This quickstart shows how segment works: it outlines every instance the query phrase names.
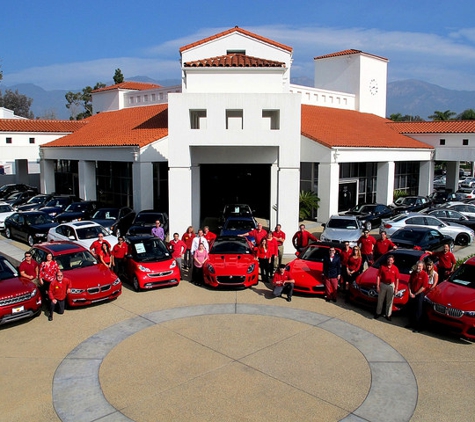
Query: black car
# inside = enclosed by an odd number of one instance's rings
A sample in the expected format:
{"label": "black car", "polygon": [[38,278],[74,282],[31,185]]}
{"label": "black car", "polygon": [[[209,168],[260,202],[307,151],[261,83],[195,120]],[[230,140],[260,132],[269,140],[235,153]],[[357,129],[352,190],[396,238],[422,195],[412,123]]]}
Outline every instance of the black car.
{"label": "black car", "polygon": [[135,217],[130,228],[129,228],[127,232],[127,236],[150,235],[153,227],[155,227],[155,222],[159,220],[164,231],[166,234],[168,231],[168,217],[166,213],[152,210],[143,210],[138,213]]}
{"label": "black car", "polygon": [[22,192],[30,190],[35,192],[38,193],[38,189],[35,187],[30,186],[23,184],[6,184],[1,187],[0,188],[0,199],[4,199],[8,197],[12,194],[16,192]]}
{"label": "black car", "polygon": [[348,211],[343,214],[348,215],[353,215],[357,217],[361,222],[363,226],[370,230],[374,227],[378,227],[381,223],[381,219],[389,218],[395,214],[395,211],[391,208],[382,204],[373,203],[369,204],[356,205]]}
{"label": "black car", "polygon": [[74,202],[68,205],[64,210],[64,211],[58,214],[54,217],[54,221],[61,223],[82,220],[88,220],[92,217],[96,210],[98,206],[97,201],[81,201],[79,202]]}
{"label": "black car", "polygon": [[432,251],[442,251],[445,244],[450,244],[452,250],[454,244],[454,240],[450,236],[444,235],[435,229],[423,227],[407,227],[398,230],[391,235],[390,240],[399,247],[404,248]]}
{"label": "black car", "polygon": [[[95,222],[101,225],[117,236],[122,233],[126,233],[129,227],[130,227],[135,216],[136,215],[131,208],[127,207],[118,208],[114,207],[107,208],[100,208],[96,210],[96,211],[90,220]],[[124,227],[127,223],[128,220],[128,225],[126,228]]]}
{"label": "black car", "polygon": [[441,190],[433,193],[429,196],[429,198],[432,204],[435,205],[443,204],[450,201],[459,201],[463,198],[459,194],[451,191]]}
{"label": "black car", "polygon": [[424,212],[429,215],[431,215],[438,218],[438,219],[447,223],[455,223],[463,225],[475,230],[475,218],[464,215],[457,211],[451,209],[441,208],[437,208],[433,209],[430,209]]}
{"label": "black car", "polygon": [[40,210],[48,214],[53,218],[57,215],[63,212],[67,206],[74,202],[80,201],[80,199],[75,196],[71,195],[55,195],[46,203],[44,207],[40,208]]}
{"label": "black car", "polygon": [[49,215],[41,211],[28,211],[26,212],[17,212],[13,214],[5,219],[5,236],[9,239],[17,239],[26,243],[31,246],[35,244],[46,240],[49,229],[58,225]]}
{"label": "black car", "polygon": [[430,206],[431,202],[429,198],[422,196],[406,196],[398,198],[393,204],[389,205],[395,212],[397,214],[404,212],[417,212],[421,210]]}
{"label": "black car", "polygon": [[29,211],[38,210],[44,206],[53,196],[52,194],[39,194],[34,196],[29,199],[23,204],[16,207],[17,211]]}
{"label": "black car", "polygon": [[3,201],[10,204],[12,207],[16,207],[25,203],[31,198],[37,195],[37,191],[29,190],[22,192],[16,192],[12,194],[5,199]]}

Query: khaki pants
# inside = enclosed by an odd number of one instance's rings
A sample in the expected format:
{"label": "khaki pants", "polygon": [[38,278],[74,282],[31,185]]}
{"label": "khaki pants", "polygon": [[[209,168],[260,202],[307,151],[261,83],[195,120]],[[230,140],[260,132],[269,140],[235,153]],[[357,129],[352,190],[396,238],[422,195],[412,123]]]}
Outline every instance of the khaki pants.
{"label": "khaki pants", "polygon": [[377,315],[381,315],[384,301],[386,300],[386,317],[390,317],[392,313],[392,308],[394,295],[394,291],[395,285],[393,284],[389,284],[380,283],[380,287],[378,297],[376,313]]}

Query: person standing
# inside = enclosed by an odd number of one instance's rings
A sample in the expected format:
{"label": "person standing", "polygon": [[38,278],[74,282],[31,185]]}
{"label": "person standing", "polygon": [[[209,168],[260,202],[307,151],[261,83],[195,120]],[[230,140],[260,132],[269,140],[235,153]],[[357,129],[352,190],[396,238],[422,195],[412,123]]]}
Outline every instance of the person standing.
{"label": "person standing", "polygon": [[392,307],[394,297],[398,290],[399,280],[399,270],[394,264],[394,256],[390,254],[387,258],[387,263],[380,266],[376,282],[376,289],[378,293],[378,296],[376,312],[374,318],[378,319],[381,315],[384,302],[386,301],[386,311],[385,318],[389,321],[391,321]]}
{"label": "person standing", "polygon": [[29,280],[33,281],[38,279],[39,273],[39,266],[36,261],[32,259],[32,254],[28,251],[24,255],[24,259],[21,263],[19,267],[20,276]]}
{"label": "person standing", "polygon": [[156,220],[155,225],[156,226],[152,228],[151,232],[152,236],[157,237],[163,241],[165,240],[165,233],[163,227],[161,227],[161,222],[158,220]]}
{"label": "person standing", "polygon": [[204,236],[208,242],[210,249],[212,246],[212,245],[217,237],[217,235],[209,230],[209,226],[204,226],[203,228],[203,232]]}
{"label": "person standing", "polygon": [[331,299],[333,302],[337,302],[337,294],[338,286],[341,275],[341,261],[339,255],[337,255],[334,247],[330,247],[328,255],[324,257],[323,264],[323,274],[325,289],[325,299],[328,303]]}
{"label": "person standing", "polygon": [[108,242],[107,244],[106,242],[102,243],[101,249],[98,255],[100,262],[109,268],[112,268],[112,257]]}
{"label": "person standing", "polygon": [[361,249],[361,253],[363,261],[363,266],[365,262],[369,268],[374,262],[374,257],[373,253],[376,242],[375,238],[369,234],[369,230],[364,229],[363,234],[357,242]]}
{"label": "person standing", "polygon": [[257,249],[257,256],[261,275],[261,279],[264,283],[268,283],[270,279],[269,272],[271,259],[270,252],[267,240],[267,238],[263,238],[260,244]]}
{"label": "person standing", "polygon": [[381,234],[381,238],[377,240],[374,246],[374,259],[375,261],[380,257],[390,251],[398,249],[397,248],[397,247],[387,236],[387,235],[386,231],[381,231],[380,236]]}
{"label": "person standing", "polygon": [[418,261],[416,265],[416,270],[412,272],[408,283],[409,293],[409,301],[408,305],[409,311],[409,323],[405,328],[412,328],[415,333],[421,330],[421,324],[423,312],[423,304],[425,293],[428,287],[428,275],[424,270],[424,261]]}
{"label": "person standing", "polygon": [[292,239],[292,243],[297,251],[301,252],[307,247],[310,242],[311,241],[318,242],[319,240],[312,234],[305,229],[305,225],[301,224],[299,227],[299,231],[297,231],[294,235]]}
{"label": "person standing", "polygon": [[54,312],[55,311],[59,314],[63,314],[65,309],[65,303],[67,295],[71,293],[71,281],[63,276],[62,271],[58,271],[54,280],[50,283],[48,293],[50,301],[50,313],[48,319],[50,321],[52,321]]}
{"label": "person standing", "polygon": [[456,259],[454,255],[450,250],[450,244],[444,244],[444,250],[439,252],[435,252],[425,251],[428,253],[438,258],[438,273],[441,281],[448,279],[455,269]]}
{"label": "person standing", "polygon": [[173,238],[170,242],[170,246],[172,251],[172,256],[176,261],[180,271],[180,276],[182,279],[182,271],[183,257],[186,251],[187,247],[185,243],[179,238],[179,234],[177,233],[173,233]]}
{"label": "person standing", "polygon": [[205,248],[204,243],[199,243],[198,248],[193,255],[193,269],[192,278],[193,282],[197,285],[203,285],[204,283],[203,268],[208,259],[208,252]]}
{"label": "person standing", "polygon": [[118,242],[113,248],[111,253],[112,257],[111,259],[114,272],[119,276],[125,273],[125,258],[128,252],[128,247],[124,240],[125,239],[121,236],[118,237]]}
{"label": "person standing", "polygon": [[258,247],[261,243],[262,239],[266,237],[267,236],[267,232],[264,228],[263,230],[263,225],[260,223],[258,223],[256,228],[245,233],[237,235],[243,237],[252,237],[254,238],[256,247]]}
{"label": "person standing", "polygon": [[195,236],[194,230],[192,226],[188,226],[187,230],[182,236],[182,240],[186,245],[186,249],[184,257],[184,265],[187,269],[191,268],[192,263],[192,259],[191,250],[193,240]]}
{"label": "person standing", "polygon": [[50,285],[50,283],[56,279],[56,274],[59,270],[59,267],[57,263],[53,258],[52,253],[47,253],[45,261],[42,262],[39,269],[39,284],[45,305],[49,308],[49,298],[48,294]]}
{"label": "person standing", "polygon": [[273,295],[276,297],[281,297],[283,293],[287,294],[287,300],[289,303],[292,299],[294,284],[295,283],[290,274],[286,269],[286,267],[284,264],[280,264],[278,270],[274,275],[273,280]]}
{"label": "person standing", "polygon": [[91,244],[90,249],[90,250],[94,255],[98,260],[99,258],[99,253],[101,252],[103,243],[107,243],[110,250],[111,246],[110,243],[105,239],[103,233],[99,233],[98,235],[98,239],[97,239]]}
{"label": "person standing", "polygon": [[428,285],[425,294],[432,290],[437,286],[439,277],[434,265],[433,261],[429,259],[426,263],[426,271],[428,275]]}
{"label": "person standing", "polygon": [[286,238],[286,234],[281,230],[281,224],[277,224],[274,231],[272,232],[274,240],[275,239],[276,239],[278,247],[278,258],[279,259],[275,260],[274,267],[274,272],[277,270],[278,266],[282,264],[283,253],[284,249],[284,243]]}
{"label": "person standing", "polygon": [[348,282],[349,276],[347,268],[348,264],[348,261],[353,252],[353,250],[350,246],[348,241],[347,240],[344,244],[344,248],[340,251],[341,268],[340,287],[342,291],[346,290],[346,285]]}
{"label": "person standing", "polygon": [[198,249],[200,244],[203,244],[207,252],[209,252],[209,246],[208,242],[204,236],[204,233],[202,229],[199,229],[198,232],[197,236],[193,239],[191,249],[191,254],[194,255],[194,254]]}
{"label": "person standing", "polygon": [[269,231],[266,238],[268,247],[269,249],[270,258],[268,271],[269,275],[269,279],[271,279],[272,278],[274,273],[275,263],[277,261],[278,249],[278,245],[277,241],[273,236],[273,232]]}

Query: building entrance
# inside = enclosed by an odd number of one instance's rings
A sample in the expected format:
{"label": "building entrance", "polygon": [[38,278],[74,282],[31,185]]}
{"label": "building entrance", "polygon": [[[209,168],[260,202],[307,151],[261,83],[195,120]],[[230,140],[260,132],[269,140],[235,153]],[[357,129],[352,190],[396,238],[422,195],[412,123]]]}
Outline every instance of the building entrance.
{"label": "building entrance", "polygon": [[201,221],[208,217],[219,217],[225,204],[236,203],[244,203],[250,205],[251,209],[255,210],[255,216],[262,218],[269,219],[270,215],[270,198],[271,164],[207,164],[200,166],[201,192]]}

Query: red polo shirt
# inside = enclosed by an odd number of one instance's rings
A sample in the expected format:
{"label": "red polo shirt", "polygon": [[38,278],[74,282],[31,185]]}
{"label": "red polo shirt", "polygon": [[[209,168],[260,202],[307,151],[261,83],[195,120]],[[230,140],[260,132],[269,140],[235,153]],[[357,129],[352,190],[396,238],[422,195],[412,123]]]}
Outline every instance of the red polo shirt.
{"label": "red polo shirt", "polygon": [[393,264],[390,268],[386,265],[381,265],[378,274],[381,283],[389,284],[394,283],[399,279],[399,271],[397,267]]}

